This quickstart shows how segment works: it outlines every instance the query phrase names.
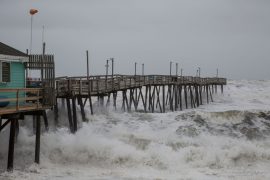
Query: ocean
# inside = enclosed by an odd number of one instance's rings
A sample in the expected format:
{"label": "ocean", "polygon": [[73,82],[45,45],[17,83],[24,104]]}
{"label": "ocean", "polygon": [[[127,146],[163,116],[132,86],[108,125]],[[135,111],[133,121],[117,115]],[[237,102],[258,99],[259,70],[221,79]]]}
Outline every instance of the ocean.
{"label": "ocean", "polygon": [[[177,179],[198,180],[205,179],[209,180],[222,179],[270,179],[270,80],[229,80],[224,89],[224,93],[219,92],[213,95],[214,102],[203,105],[195,109],[186,109],[182,111],[178,111],[163,113],[122,112],[120,108],[120,98],[118,103],[119,107],[116,111],[111,107],[104,109],[95,107],[95,113],[92,117],[87,106],[86,110],[89,123],[80,122],[78,131],[75,135],[69,132],[65,110],[59,101],[60,113],[60,128],[51,127],[48,133],[44,132],[41,137],[41,165],[34,164],[35,137],[32,130],[31,120],[24,120],[15,147],[14,171],[12,173],[6,172],[7,154],[9,127],[0,133],[0,180],[7,180],[20,179],[25,180],[45,180],[49,179],[58,180],[119,179],[155,179],[159,180],[166,179]],[[52,125],[53,123],[52,112],[49,116]]]}

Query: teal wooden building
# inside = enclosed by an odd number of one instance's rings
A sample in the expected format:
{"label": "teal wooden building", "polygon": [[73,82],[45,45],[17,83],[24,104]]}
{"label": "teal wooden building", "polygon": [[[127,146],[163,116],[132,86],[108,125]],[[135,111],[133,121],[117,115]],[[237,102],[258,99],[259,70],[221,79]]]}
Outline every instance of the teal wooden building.
{"label": "teal wooden building", "polygon": [[[25,119],[25,116],[33,115],[33,122],[35,122],[36,139],[35,152],[35,162],[39,164],[40,142],[40,138],[41,128],[40,117],[43,116],[46,131],[48,128],[48,121],[46,113],[46,110],[52,109],[55,104],[55,98],[54,85],[55,79],[54,56],[45,54],[45,43],[43,43],[43,54],[39,55],[28,55],[5,44],[0,42],[0,132],[10,123],[10,133],[8,151],[8,157],[7,170],[13,170],[14,150],[15,136],[18,136],[19,128],[19,119]],[[41,77],[38,81],[38,86],[31,86],[32,78],[27,79],[27,72],[33,70],[40,71]]]}
{"label": "teal wooden building", "polygon": [[0,88],[25,88],[26,86],[26,68],[25,64],[29,61],[29,59],[28,55],[5,44],[0,42]]}

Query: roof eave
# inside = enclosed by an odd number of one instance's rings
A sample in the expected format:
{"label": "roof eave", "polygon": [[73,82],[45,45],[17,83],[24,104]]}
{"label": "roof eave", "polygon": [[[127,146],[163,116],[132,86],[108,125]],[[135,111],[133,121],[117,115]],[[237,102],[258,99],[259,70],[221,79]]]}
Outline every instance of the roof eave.
{"label": "roof eave", "polygon": [[16,56],[10,55],[0,54],[0,60],[5,61],[20,62],[29,62],[29,57],[27,56]]}

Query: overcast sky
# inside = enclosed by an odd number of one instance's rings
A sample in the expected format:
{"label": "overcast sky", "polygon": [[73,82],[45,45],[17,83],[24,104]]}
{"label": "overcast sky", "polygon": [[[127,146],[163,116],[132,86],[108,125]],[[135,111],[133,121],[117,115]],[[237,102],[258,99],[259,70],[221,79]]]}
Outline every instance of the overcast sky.
{"label": "overcast sky", "polygon": [[25,52],[30,43],[30,20],[29,9],[34,8],[40,11],[34,16],[33,29],[33,53],[41,53],[42,35],[42,26],[45,25],[45,39],[47,47],[46,52],[55,54],[56,67],[57,75],[86,75],[86,62],[85,51],[89,50],[90,56],[91,74],[104,74],[106,58],[115,57],[115,73],[124,74],[134,74],[134,62],[138,62],[138,74],[141,73],[141,63],[145,63],[145,74],[169,74],[169,61],[178,62],[185,75],[195,75],[197,67],[201,67],[203,76],[215,76],[218,67],[220,75],[232,79],[270,79],[270,0],[265,0],[0,0],[0,41]]}

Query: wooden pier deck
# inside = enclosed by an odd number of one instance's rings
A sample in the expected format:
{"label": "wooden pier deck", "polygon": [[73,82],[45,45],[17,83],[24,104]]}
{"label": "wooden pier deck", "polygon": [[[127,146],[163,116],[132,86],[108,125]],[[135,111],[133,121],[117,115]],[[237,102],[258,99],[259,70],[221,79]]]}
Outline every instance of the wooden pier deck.
{"label": "wooden pier deck", "polygon": [[206,78],[187,76],[179,76],[157,75],[148,75],[144,76],[138,75],[134,76],[130,75],[121,75],[107,76],[101,75],[103,76],[90,76],[88,81],[87,76],[67,77],[56,78],[56,97],[65,97],[69,95],[75,95],[88,96],[90,91],[91,96],[98,96],[102,94],[105,95],[117,91],[121,91],[133,88],[136,88],[144,86],[151,86],[174,85],[179,85],[186,86],[190,85],[197,86],[219,85],[221,86],[226,85],[226,78]]}
{"label": "wooden pier deck", "polygon": [[[223,86],[226,85],[226,78],[206,78],[187,76],[150,75],[110,75],[106,76],[102,75],[103,76],[92,76],[64,77],[56,78],[56,103],[58,98],[66,101],[66,105],[68,113],[68,118],[71,132],[77,132],[77,120],[76,101],[80,107],[83,122],[87,120],[84,108],[88,99],[91,113],[92,115],[94,112],[92,102],[92,97],[97,97],[99,106],[104,106],[104,98],[107,97],[106,107],[111,102],[110,98],[112,97],[113,105],[115,109],[117,108],[116,101],[119,92],[122,97],[122,104],[121,109],[124,111],[131,111],[132,107],[137,111],[139,103],[143,103],[143,112],[158,112],[165,113],[167,110],[174,111],[197,107],[203,104],[203,96],[206,96],[206,102],[213,101],[212,93],[217,93],[217,86],[221,86],[221,92],[223,92]],[[55,121],[57,121],[58,108],[56,104],[55,109]]]}

